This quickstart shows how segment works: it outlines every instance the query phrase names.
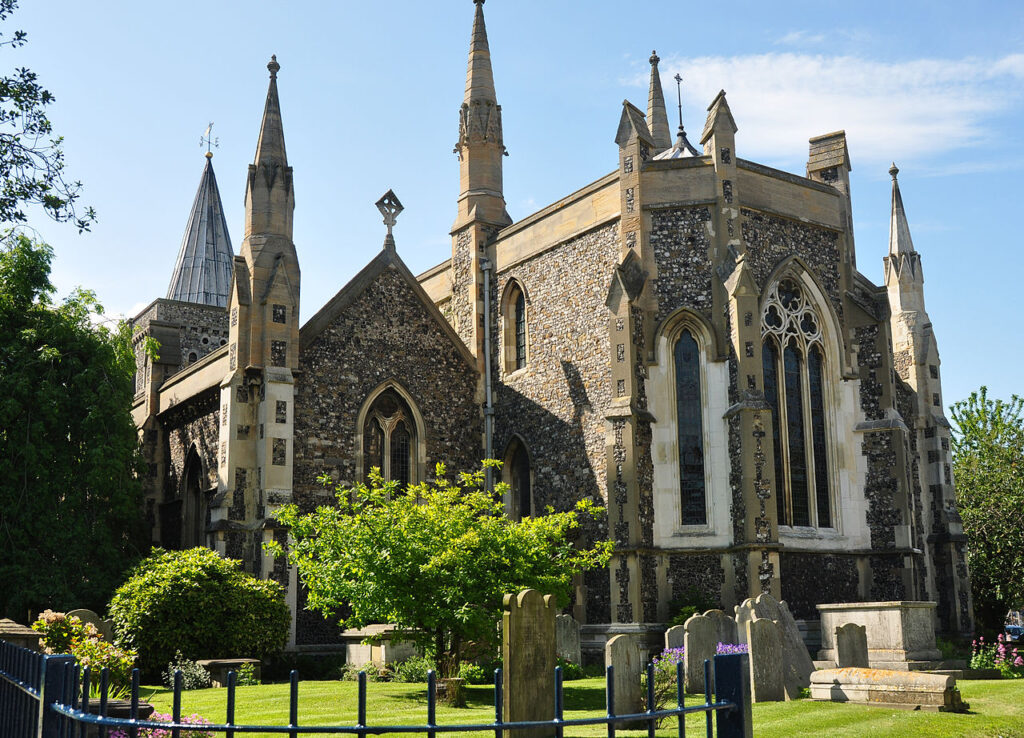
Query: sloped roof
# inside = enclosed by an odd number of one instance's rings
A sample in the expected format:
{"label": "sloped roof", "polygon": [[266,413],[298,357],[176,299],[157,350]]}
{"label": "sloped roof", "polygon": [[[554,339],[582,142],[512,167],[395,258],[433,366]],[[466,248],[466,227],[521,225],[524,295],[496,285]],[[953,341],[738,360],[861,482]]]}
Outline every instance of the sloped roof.
{"label": "sloped roof", "polygon": [[181,244],[167,294],[169,299],[226,307],[228,302],[231,285],[233,253],[221,199],[212,165],[212,158],[208,157]]}

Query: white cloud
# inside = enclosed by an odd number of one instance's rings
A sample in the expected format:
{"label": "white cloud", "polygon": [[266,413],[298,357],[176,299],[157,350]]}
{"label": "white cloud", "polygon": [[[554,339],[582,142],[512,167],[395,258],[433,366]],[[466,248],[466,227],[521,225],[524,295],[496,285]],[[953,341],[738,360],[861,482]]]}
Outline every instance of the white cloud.
{"label": "white cloud", "polygon": [[[886,164],[893,159],[925,159],[938,153],[977,146],[994,139],[994,116],[1020,105],[1020,83],[1024,78],[1024,54],[1013,54],[994,59],[920,59],[903,62],[886,62],[849,56],[831,56],[796,53],[771,53],[745,56],[689,58],[669,55],[662,63],[662,79],[670,79],[678,70],[684,77],[684,116],[688,131],[698,132],[703,125],[706,106],[720,89],[725,89],[739,129],[736,146],[741,156],[772,163],[805,161],[809,137],[841,129],[846,130],[853,163]],[[646,73],[635,80],[637,86],[646,87]]]}
{"label": "white cloud", "polygon": [[775,41],[775,45],[811,45],[820,44],[824,42],[826,38],[824,34],[812,34],[805,30],[791,31]]}

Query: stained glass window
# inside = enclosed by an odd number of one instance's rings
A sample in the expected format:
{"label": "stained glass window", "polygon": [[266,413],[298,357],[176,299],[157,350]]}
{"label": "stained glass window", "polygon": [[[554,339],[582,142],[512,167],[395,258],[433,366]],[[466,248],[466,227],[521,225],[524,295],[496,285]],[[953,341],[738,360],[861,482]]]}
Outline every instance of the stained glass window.
{"label": "stained glass window", "polygon": [[766,295],[762,318],[764,387],[766,399],[772,411],[778,519],[781,525],[831,527],[831,500],[827,445],[827,421],[825,411],[825,358],[820,315],[805,289],[794,279],[782,279]]}
{"label": "stained glass window", "polygon": [[684,330],[675,345],[674,352],[676,388],[679,470],[682,517],[682,523],[686,525],[703,525],[707,524],[702,406],[699,345],[689,330]]}

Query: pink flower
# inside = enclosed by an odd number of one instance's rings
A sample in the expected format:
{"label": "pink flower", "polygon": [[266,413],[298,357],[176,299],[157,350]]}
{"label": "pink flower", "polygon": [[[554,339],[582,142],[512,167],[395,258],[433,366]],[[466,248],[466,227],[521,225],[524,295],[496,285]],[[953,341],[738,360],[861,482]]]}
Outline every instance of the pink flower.
{"label": "pink flower", "polygon": [[1024,666],[1024,657],[1018,656],[1017,656],[1012,664],[1016,667],[1020,667]]}

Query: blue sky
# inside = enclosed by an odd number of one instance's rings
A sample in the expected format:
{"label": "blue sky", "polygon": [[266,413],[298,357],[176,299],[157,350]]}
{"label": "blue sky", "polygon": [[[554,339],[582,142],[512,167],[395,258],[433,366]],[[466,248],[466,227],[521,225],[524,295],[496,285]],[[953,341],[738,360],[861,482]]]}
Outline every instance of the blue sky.
{"label": "blue sky", "polygon": [[[713,94],[724,88],[738,125],[737,155],[802,175],[809,137],[844,127],[849,141],[858,268],[875,282],[881,281],[889,215],[889,162],[895,159],[915,244],[923,258],[928,309],[939,340],[947,405],[985,383],[995,397],[1024,392],[1024,349],[1017,335],[1018,259],[1024,147],[1024,4],[928,2],[736,2],[716,18],[713,6],[656,1],[632,3],[523,0],[492,0],[485,5],[495,78],[506,130],[505,193],[511,216],[517,220],[616,168],[617,151],[613,140],[624,97],[645,109],[649,54],[657,48],[667,101],[674,112],[676,71],[684,76],[683,111],[686,130],[698,135]],[[85,184],[83,202],[96,207],[100,220],[89,235],[34,217],[37,234],[56,248],[54,279],[63,294],[77,284],[94,289],[110,312],[131,314],[165,292],[204,161],[198,139],[210,120],[220,141],[214,162],[236,252],[240,242],[246,168],[254,153],[272,52],[282,65],[279,82],[288,153],[296,178],[295,238],[303,272],[302,316],[307,319],[378,252],[385,232],[373,202],[392,187],[406,207],[395,230],[399,252],[415,273],[449,258],[458,182],[455,143],[473,9],[470,0],[367,2],[102,2],[24,1],[3,31],[22,28],[30,35],[26,48],[0,51],[4,67],[29,66],[57,99],[50,117],[64,139],[68,171]]]}

